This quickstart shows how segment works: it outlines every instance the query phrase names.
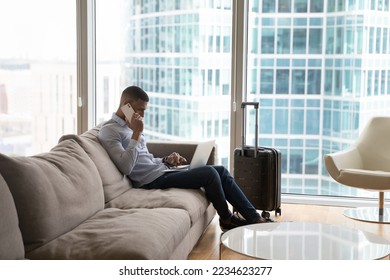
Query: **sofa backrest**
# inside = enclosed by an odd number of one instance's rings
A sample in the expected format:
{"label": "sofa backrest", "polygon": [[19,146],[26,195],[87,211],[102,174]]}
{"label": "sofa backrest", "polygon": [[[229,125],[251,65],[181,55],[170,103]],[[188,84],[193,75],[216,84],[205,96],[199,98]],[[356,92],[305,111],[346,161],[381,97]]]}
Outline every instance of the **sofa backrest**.
{"label": "sofa backrest", "polygon": [[19,226],[22,234],[26,253],[73,229],[100,210],[104,208],[104,196],[100,176],[93,162],[77,142],[73,140],[68,140],[60,143],[49,152],[29,157],[10,157],[0,154],[0,172],[9,187],[15,202],[19,220]]}
{"label": "sofa backrest", "polygon": [[4,179],[0,173],[0,260],[23,259],[24,257],[24,247],[22,238],[20,230],[18,224],[18,217],[13,198],[6,183]]}
{"label": "sofa backrest", "polygon": [[87,131],[79,136],[71,134],[72,135],[65,135],[59,139],[62,141],[68,139],[73,139],[78,142],[81,146],[86,152],[95,164],[101,178],[103,186],[105,201],[106,203],[117,197],[127,191],[132,187],[132,183],[127,176],[121,173],[110,158],[104,147],[101,145],[99,140],[97,136],[100,129],[101,125],[99,125]]}

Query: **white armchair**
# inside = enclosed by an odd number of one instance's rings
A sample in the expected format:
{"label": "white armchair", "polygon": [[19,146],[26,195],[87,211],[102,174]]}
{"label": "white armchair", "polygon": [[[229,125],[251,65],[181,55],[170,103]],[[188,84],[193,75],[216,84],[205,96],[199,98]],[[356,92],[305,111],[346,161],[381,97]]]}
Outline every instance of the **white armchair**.
{"label": "white armchair", "polygon": [[348,186],[373,191],[379,192],[379,208],[365,207],[360,207],[352,209],[347,209],[343,214],[349,217],[355,219],[373,222],[384,223],[390,223],[390,209],[384,207],[384,191],[390,191],[390,117],[374,117],[368,123],[354,144],[346,150],[330,154],[324,156],[325,166],[330,175],[335,181]]}

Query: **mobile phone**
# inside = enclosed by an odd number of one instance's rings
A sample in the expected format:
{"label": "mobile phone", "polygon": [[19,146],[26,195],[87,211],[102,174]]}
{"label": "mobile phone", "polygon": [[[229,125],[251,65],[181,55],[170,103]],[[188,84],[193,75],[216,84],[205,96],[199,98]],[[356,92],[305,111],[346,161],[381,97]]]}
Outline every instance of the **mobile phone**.
{"label": "mobile phone", "polygon": [[131,121],[132,117],[135,112],[133,108],[131,107],[130,103],[128,103],[126,104],[121,107],[121,109],[125,116],[129,123]]}

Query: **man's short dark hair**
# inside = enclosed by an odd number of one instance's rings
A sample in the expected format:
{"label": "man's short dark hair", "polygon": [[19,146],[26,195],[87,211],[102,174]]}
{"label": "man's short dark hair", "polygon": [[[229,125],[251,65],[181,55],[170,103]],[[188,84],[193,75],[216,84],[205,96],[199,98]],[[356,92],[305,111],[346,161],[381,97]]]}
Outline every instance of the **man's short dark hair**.
{"label": "man's short dark hair", "polygon": [[135,86],[130,86],[123,90],[122,94],[122,98],[129,98],[133,100],[136,100],[141,99],[142,101],[149,102],[149,98],[147,94],[144,90],[139,87]]}

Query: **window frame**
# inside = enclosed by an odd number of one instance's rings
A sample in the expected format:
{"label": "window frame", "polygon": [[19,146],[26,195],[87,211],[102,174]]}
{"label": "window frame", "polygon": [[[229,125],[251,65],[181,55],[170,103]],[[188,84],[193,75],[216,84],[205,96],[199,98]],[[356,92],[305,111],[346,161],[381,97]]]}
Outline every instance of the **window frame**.
{"label": "window frame", "polygon": [[95,112],[96,98],[96,34],[95,29],[96,25],[95,16],[95,7],[96,3],[95,0],[76,0],[76,4],[77,54],[77,133],[80,134],[86,131],[96,125],[96,116]]}

